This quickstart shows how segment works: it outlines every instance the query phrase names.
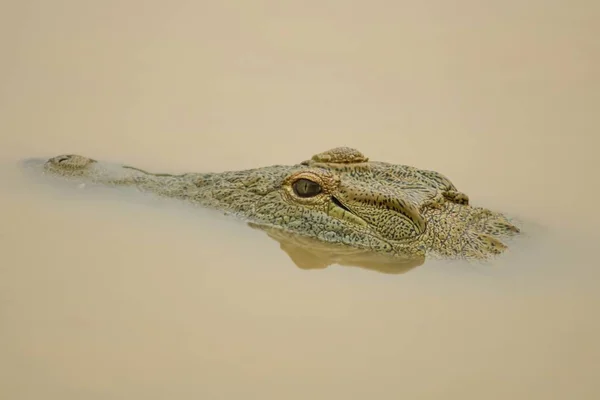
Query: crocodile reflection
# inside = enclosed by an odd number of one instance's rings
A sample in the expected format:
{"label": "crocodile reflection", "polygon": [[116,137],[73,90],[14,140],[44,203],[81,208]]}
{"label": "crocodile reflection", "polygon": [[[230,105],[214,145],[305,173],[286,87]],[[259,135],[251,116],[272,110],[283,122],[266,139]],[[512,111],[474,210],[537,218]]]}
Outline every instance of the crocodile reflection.
{"label": "crocodile reflection", "polygon": [[271,238],[279,243],[281,248],[298,268],[305,270],[321,270],[334,265],[346,267],[355,267],[386,274],[403,274],[415,268],[424,264],[425,256],[412,255],[400,256],[391,256],[366,250],[338,244],[323,242],[313,238],[295,235],[276,228],[268,228],[256,224],[248,223],[250,227],[264,232]]}

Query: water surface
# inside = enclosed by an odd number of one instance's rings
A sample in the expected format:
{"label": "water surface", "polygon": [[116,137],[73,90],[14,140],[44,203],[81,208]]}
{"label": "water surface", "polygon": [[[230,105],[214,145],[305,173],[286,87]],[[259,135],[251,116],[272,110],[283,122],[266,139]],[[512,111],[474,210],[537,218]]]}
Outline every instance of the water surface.
{"label": "water surface", "polygon": [[[600,359],[598,307],[598,195],[596,150],[599,146],[597,26],[598,6],[593,2],[441,2],[370,2],[360,6],[333,1],[292,6],[269,2],[229,5],[220,3],[107,1],[95,4],[66,0],[15,2],[2,12],[3,61],[0,66],[0,181],[0,397],[10,399],[187,399],[398,399],[594,399],[600,397],[597,366]],[[372,159],[407,164],[443,172],[476,203],[526,220],[524,237],[504,256],[486,265],[429,261],[400,275],[335,265],[322,269],[301,269],[267,235],[217,213],[116,190],[78,190],[24,177],[16,164],[22,158],[74,153],[163,172],[230,170],[301,162],[313,154],[340,145],[356,147]]]}

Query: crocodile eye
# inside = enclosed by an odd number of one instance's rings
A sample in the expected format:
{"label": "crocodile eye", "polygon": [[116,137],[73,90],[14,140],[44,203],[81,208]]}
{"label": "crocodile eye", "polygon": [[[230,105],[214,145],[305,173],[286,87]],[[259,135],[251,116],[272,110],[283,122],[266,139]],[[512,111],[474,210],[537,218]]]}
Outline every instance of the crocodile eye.
{"label": "crocodile eye", "polygon": [[322,187],[318,184],[310,180],[302,178],[294,182],[292,186],[295,193],[298,197],[304,198],[313,197],[317,195],[322,192]]}

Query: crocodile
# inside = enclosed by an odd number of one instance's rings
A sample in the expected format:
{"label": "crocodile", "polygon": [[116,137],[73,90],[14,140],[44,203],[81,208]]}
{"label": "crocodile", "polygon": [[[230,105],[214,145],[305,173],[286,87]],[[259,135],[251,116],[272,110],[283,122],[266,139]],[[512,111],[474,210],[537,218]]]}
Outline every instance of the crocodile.
{"label": "crocodile", "polygon": [[347,147],[338,147],[317,154],[306,160],[293,165],[275,165],[239,171],[173,174],[153,173],[131,166],[101,161],[75,154],[63,155],[41,160],[44,173],[80,181],[115,186],[129,186],[164,197],[181,199],[203,207],[215,209],[242,219],[255,228],[263,229],[290,253],[298,254],[298,249],[316,248],[315,243],[332,244],[347,252],[358,251],[364,253],[384,255],[416,266],[427,257],[458,259],[485,260],[500,254],[508,248],[504,240],[521,232],[513,221],[503,214],[485,208],[472,206],[468,196],[457,189],[451,181],[440,173],[410,166],[371,160],[358,150]]}

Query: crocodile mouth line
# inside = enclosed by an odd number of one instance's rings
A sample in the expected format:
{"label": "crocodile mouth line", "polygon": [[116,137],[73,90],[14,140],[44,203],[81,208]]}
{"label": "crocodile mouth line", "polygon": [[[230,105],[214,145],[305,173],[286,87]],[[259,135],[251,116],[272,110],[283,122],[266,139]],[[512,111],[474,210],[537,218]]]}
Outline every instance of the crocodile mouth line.
{"label": "crocodile mouth line", "polygon": [[351,210],[341,203],[336,197],[332,196],[331,198],[333,203],[338,207],[342,209],[347,212],[354,214]]}
{"label": "crocodile mouth line", "polygon": [[333,217],[353,223],[359,226],[365,227],[369,224],[362,218],[346,206],[338,199],[334,196],[331,196],[331,201],[328,208],[328,214]]}

